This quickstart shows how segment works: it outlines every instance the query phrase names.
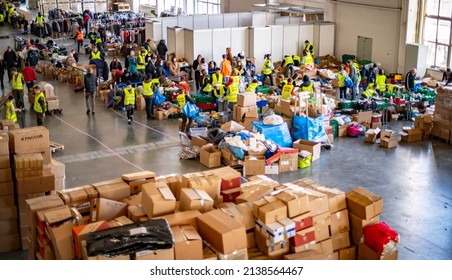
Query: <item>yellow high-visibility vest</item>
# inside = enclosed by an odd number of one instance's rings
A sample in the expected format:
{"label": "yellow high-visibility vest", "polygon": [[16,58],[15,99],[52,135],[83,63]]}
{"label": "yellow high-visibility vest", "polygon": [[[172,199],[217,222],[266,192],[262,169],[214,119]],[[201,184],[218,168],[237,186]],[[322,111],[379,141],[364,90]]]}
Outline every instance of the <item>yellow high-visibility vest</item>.
{"label": "yellow high-visibility vest", "polygon": [[280,97],[284,100],[290,100],[291,96],[292,96],[292,92],[294,88],[294,85],[288,84],[286,84],[282,89],[282,97]]}
{"label": "yellow high-visibility vest", "polygon": [[222,74],[216,75],[218,74],[212,74],[212,85],[215,86],[217,84],[222,84],[223,82],[223,76]]}
{"label": "yellow high-visibility vest", "polygon": [[124,90],[124,95],[125,99],[124,100],[124,104],[125,106],[130,105],[135,105],[135,90],[133,87],[130,92],[126,87]]}
{"label": "yellow high-visibility vest", "polygon": [[229,89],[229,93],[227,97],[228,101],[232,103],[236,103],[237,101],[239,88],[238,90],[238,84],[234,83],[233,83],[228,86]]}
{"label": "yellow high-visibility vest", "polygon": [[14,122],[15,123],[17,123],[17,113],[16,115],[14,104],[10,101],[9,101],[5,104],[6,106],[6,116],[5,116],[7,120],[10,120]]}
{"label": "yellow high-visibility vest", "polygon": [[17,75],[13,76],[12,81],[12,89],[21,90],[23,90],[24,89],[22,81],[22,73],[18,73]]}
{"label": "yellow high-visibility vest", "polygon": [[375,81],[377,85],[381,92],[385,92],[386,90],[386,76],[384,75],[377,75],[376,77],[376,81]]}
{"label": "yellow high-visibility vest", "polygon": [[263,73],[264,75],[268,75],[272,74],[272,70],[271,67],[272,65],[271,60],[267,59],[268,60],[265,60],[263,68]]}
{"label": "yellow high-visibility vest", "polygon": [[337,75],[338,83],[338,87],[345,87],[345,79],[346,75],[345,74],[341,74],[340,71]]}
{"label": "yellow high-visibility vest", "polygon": [[224,85],[220,85],[220,87],[218,91],[215,87],[214,89],[214,93],[215,97],[220,98],[220,97],[225,95],[225,87]]}
{"label": "yellow high-visibility vest", "polygon": [[235,84],[239,85],[240,83],[240,77],[238,76],[233,76],[230,78],[232,78]]}
{"label": "yellow high-visibility vest", "polygon": [[37,16],[36,18],[36,22],[44,22],[44,16]]}
{"label": "yellow high-visibility vest", "polygon": [[94,53],[95,52],[91,52],[91,59],[101,59],[101,54],[99,50],[98,52]]}
{"label": "yellow high-visibility vest", "polygon": [[293,60],[291,56],[286,56],[288,57],[284,57],[284,66],[287,66],[289,64],[294,64]]}
{"label": "yellow high-visibility vest", "polygon": [[311,93],[313,92],[313,83],[311,82],[309,86],[303,86],[301,87],[302,91],[307,91]]}
{"label": "yellow high-visibility vest", "polygon": [[245,91],[248,92],[255,92],[258,86],[258,83],[250,83],[246,89]]}
{"label": "yellow high-visibility vest", "polygon": [[311,54],[310,56],[309,52],[305,58],[305,65],[308,64],[312,64],[314,63],[314,59],[313,58]]}
{"label": "yellow high-visibility vest", "polygon": [[184,96],[187,96],[183,93],[181,94],[179,94],[176,99],[178,103],[180,108],[183,108],[185,106],[186,102],[186,97]]}
{"label": "yellow high-visibility vest", "polygon": [[151,81],[147,82],[143,81],[142,83],[143,87],[143,96],[146,97],[151,97],[154,93],[152,89],[152,84],[153,82]]}
{"label": "yellow high-visibility vest", "polygon": [[41,91],[38,95],[35,96],[34,103],[34,111],[41,114],[46,111],[45,105],[44,107],[44,109],[39,102],[40,98],[44,98],[44,104],[45,104],[45,97],[44,92]]}
{"label": "yellow high-visibility vest", "polygon": [[[203,89],[204,92],[211,92],[213,89],[213,87],[209,82]],[[203,80],[203,84],[205,83],[206,79],[210,78],[207,76],[205,76]]]}
{"label": "yellow high-visibility vest", "polygon": [[139,54],[137,58],[137,70],[141,70],[145,69],[145,56],[143,56]]}

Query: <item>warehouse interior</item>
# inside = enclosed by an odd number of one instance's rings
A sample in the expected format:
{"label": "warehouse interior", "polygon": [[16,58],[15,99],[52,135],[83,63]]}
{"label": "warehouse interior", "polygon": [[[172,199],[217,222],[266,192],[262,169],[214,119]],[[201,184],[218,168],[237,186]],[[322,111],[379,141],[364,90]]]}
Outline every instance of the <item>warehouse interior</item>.
{"label": "warehouse interior", "polygon": [[[427,76],[434,85],[437,103],[442,89],[449,99],[452,95],[452,86],[442,83],[443,68],[452,67],[452,0],[383,0],[379,1],[361,0],[286,0],[209,0],[205,1],[185,0],[125,0],[131,11],[157,14],[178,11],[170,16],[147,18],[145,27],[146,39],[166,40],[168,51],[192,63],[198,54],[219,63],[224,50],[232,45],[233,56],[241,51],[254,59],[257,74],[261,72],[265,63],[264,54],[271,53],[273,62],[284,60],[284,55],[301,54],[306,39],[314,43],[315,55],[320,57],[331,56],[340,61],[344,54],[355,54],[357,60],[368,60],[376,63],[388,73],[402,74],[402,80],[412,67],[418,68],[419,83]],[[452,109],[449,109],[449,137],[424,136],[417,142],[398,141],[397,147],[390,149],[366,142],[364,137],[334,137],[334,141],[322,146],[319,158],[309,163],[309,167],[276,174],[264,174],[279,186],[286,184],[299,186],[311,184],[337,190],[347,197],[348,211],[359,220],[360,228],[381,222],[390,227],[385,231],[398,234],[396,241],[391,240],[391,249],[382,253],[366,253],[377,259],[422,260],[452,260],[452,172],[452,150],[450,133]],[[182,177],[190,179],[186,174],[216,171],[195,159],[180,159],[184,143],[180,133],[180,122],[179,118],[148,119],[145,111],[135,111],[132,123],[128,124],[126,112],[105,106],[102,96],[96,96],[95,115],[86,114],[84,92],[74,89],[74,85],[37,73],[37,82],[43,81],[52,85],[59,102],[59,109],[45,116],[44,125],[54,146],[50,157],[64,165],[64,190],[120,178],[129,184],[123,175],[149,171],[154,174],[138,179],[153,183],[159,178],[170,186],[170,178]],[[351,236],[347,246],[324,249],[322,244],[336,236],[353,232],[351,217],[349,229],[333,235],[331,224],[327,239],[302,244],[298,247],[286,240],[292,249],[273,255],[269,248],[262,249],[270,238],[261,236],[261,242],[244,258],[240,246],[232,250],[219,249],[212,238],[199,233],[204,241],[204,259],[249,259],[255,253],[257,259],[283,259],[285,255],[294,255],[285,259],[339,260],[340,251],[352,255],[343,259],[366,259],[365,252],[358,253],[360,244],[372,252],[365,240]],[[21,238],[17,249],[0,252],[0,260],[40,259],[36,255],[38,244],[25,249]],[[4,52],[7,46],[16,46],[15,35],[28,40],[37,37],[6,25],[0,27],[0,33],[10,35],[0,39],[0,53]],[[408,127],[418,128],[413,115],[383,121],[378,129],[402,132]],[[363,187],[375,215],[366,213],[362,218],[350,205],[358,187]],[[28,105],[26,112],[18,113],[22,128],[36,127],[36,115]],[[29,0],[18,7],[31,23],[47,3],[36,1],[40,9],[28,9]],[[21,219],[27,219],[34,201],[28,201],[26,214],[16,213],[17,232],[0,231],[0,235],[22,235]],[[275,202],[266,196],[276,197],[268,192],[256,199],[244,199],[253,210]],[[431,17],[447,26],[435,29],[436,36],[433,40],[424,30],[431,22]],[[234,166],[243,187],[253,186],[253,182],[243,169]],[[255,222],[252,215],[254,227],[249,228],[245,224],[247,243],[250,233],[258,244],[258,215]],[[57,44],[76,49],[73,37],[54,38]],[[211,226],[207,216],[194,222],[200,232]],[[90,55],[80,52],[78,65],[88,65]],[[64,259],[53,246],[42,246],[54,250],[48,259]],[[86,259],[120,259],[124,256],[90,256]],[[6,73],[4,96],[13,90]],[[14,206],[4,207],[20,207],[18,190],[15,185]],[[94,8],[112,6],[112,1],[99,1]],[[443,44],[440,32],[449,30],[448,42]],[[143,224],[151,215],[145,210],[142,219],[132,220]],[[191,95],[197,93],[193,77],[189,81]],[[72,253],[70,259],[83,259],[77,248]],[[430,102],[427,110],[435,118],[434,108],[439,106]],[[437,16],[425,17],[431,9],[438,9]],[[412,54],[412,48],[418,48],[429,52]],[[42,196],[27,195],[27,199],[38,201]],[[178,259],[160,252],[162,259]],[[339,103],[339,89],[334,88],[334,96]],[[125,259],[140,259],[135,252]],[[370,197],[374,195],[379,198],[380,207]],[[110,64],[112,57],[106,50],[106,61]],[[175,224],[179,231],[184,232],[183,224]],[[2,120],[6,110],[3,105],[0,111]],[[0,216],[0,224],[11,225]],[[262,179],[257,179],[262,185],[271,184]],[[0,196],[13,195],[3,192],[0,187]],[[125,58],[115,52],[123,64]],[[42,219],[48,221],[43,208]],[[198,23],[208,27],[195,28]],[[114,217],[117,227],[122,223]],[[8,133],[15,129],[5,126]],[[163,215],[173,215],[174,209]],[[14,163],[15,157],[11,153],[10,160]],[[226,27],[228,19],[234,22]],[[25,105],[29,101],[25,92]],[[215,201],[212,208],[221,204]],[[143,194],[138,204],[143,203]]]}

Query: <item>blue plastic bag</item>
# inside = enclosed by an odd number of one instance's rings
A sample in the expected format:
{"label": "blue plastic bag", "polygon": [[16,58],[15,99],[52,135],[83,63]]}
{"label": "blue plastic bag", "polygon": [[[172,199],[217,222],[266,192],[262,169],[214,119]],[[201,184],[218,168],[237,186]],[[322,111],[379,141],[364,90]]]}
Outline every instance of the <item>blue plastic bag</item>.
{"label": "blue plastic bag", "polygon": [[182,111],[187,118],[191,118],[199,114],[199,109],[196,105],[189,102],[187,103],[186,103],[182,109]]}
{"label": "blue plastic bag", "polygon": [[293,135],[294,141],[301,139],[305,139],[305,141],[308,137],[307,117],[301,116],[294,116],[293,119]]}
{"label": "blue plastic bag", "polygon": [[226,147],[228,148],[232,155],[238,159],[239,159],[243,160],[245,153],[245,151],[239,147],[231,145],[226,143]]}
{"label": "blue plastic bag", "polygon": [[354,83],[353,82],[351,78],[347,75],[346,75],[344,80],[345,84],[346,87],[349,88],[353,88]]}
{"label": "blue plastic bag", "polygon": [[293,144],[292,137],[288,128],[287,123],[283,123],[279,125],[266,125],[261,122],[253,122],[253,131],[258,132],[264,135],[266,140],[267,139],[271,140],[275,143],[281,147],[292,147]]}
{"label": "blue plastic bag", "polygon": [[159,92],[155,92],[157,93],[154,93],[154,105],[159,106],[162,104],[166,101],[166,97]]}
{"label": "blue plastic bag", "polygon": [[293,135],[294,141],[301,139],[305,140],[314,141],[318,141],[325,137],[326,135],[323,125],[324,120],[323,117],[313,118],[306,117],[300,116],[294,116],[293,121]]}

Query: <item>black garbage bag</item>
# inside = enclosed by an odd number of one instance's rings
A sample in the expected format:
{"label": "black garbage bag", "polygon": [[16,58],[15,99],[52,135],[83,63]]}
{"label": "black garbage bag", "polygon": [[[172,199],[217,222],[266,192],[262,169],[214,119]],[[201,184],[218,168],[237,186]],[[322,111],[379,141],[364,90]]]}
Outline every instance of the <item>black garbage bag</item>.
{"label": "black garbage bag", "polygon": [[218,144],[223,140],[226,135],[227,137],[227,133],[222,130],[218,128],[213,128],[208,131],[208,135],[207,136],[211,143]]}

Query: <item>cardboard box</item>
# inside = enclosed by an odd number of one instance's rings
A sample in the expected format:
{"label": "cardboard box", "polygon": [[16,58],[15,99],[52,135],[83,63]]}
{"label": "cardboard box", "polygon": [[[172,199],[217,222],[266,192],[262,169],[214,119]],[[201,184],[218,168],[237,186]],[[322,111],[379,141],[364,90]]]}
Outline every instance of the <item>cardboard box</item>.
{"label": "cardboard box", "polygon": [[221,166],[221,153],[218,149],[211,145],[206,145],[200,148],[200,163],[210,168],[217,167]]}
{"label": "cardboard box", "polygon": [[61,191],[65,189],[65,177],[61,177],[59,178],[55,177],[55,191]]}
{"label": "cardboard box", "polygon": [[192,136],[191,139],[192,146],[201,147],[207,144],[208,144],[207,140],[204,139],[198,136]]}
{"label": "cardboard box", "polygon": [[171,249],[155,250],[146,250],[138,252],[137,251],[134,255],[133,253],[132,259],[137,260],[174,260],[175,258],[174,254],[174,250],[172,247]]}
{"label": "cardboard box", "polygon": [[419,128],[414,128],[412,129],[407,130],[403,129],[405,130],[399,134],[403,137],[401,137],[401,140],[408,143],[413,142],[422,141],[423,135],[423,133],[421,129]]}
{"label": "cardboard box", "polygon": [[298,153],[286,153],[288,154],[283,154],[280,156],[279,163],[279,172],[284,172],[297,171],[298,169]]}
{"label": "cardboard box", "polygon": [[92,223],[85,225],[79,226],[72,228],[73,239],[74,243],[74,250],[76,257],[81,258],[82,258],[82,252],[81,248],[82,248],[81,242],[86,239],[86,235],[89,233],[101,230],[110,228],[110,225],[105,221],[100,221]]}
{"label": "cardboard box", "polygon": [[4,182],[0,183],[0,197],[2,196],[9,195],[13,195],[14,193],[14,186],[12,181],[7,181],[9,182]]}
{"label": "cardboard box", "polygon": [[16,179],[16,186],[17,194],[20,195],[33,193],[46,192],[50,191],[55,190],[55,177],[51,170],[47,170],[45,169],[42,176],[32,177],[20,179]]}
{"label": "cardboard box", "polygon": [[398,250],[395,248],[388,253],[389,254],[381,255],[374,251],[370,248],[363,242],[361,242],[358,247],[358,260],[397,260],[398,258]]}
{"label": "cardboard box", "polygon": [[14,233],[16,234],[1,235],[0,238],[1,238],[0,247],[0,252],[5,252],[16,251],[20,249],[21,247],[20,241],[20,237],[18,233]]}
{"label": "cardboard box", "polygon": [[208,195],[215,200],[220,196],[220,192],[221,180],[216,174],[205,172],[207,173],[196,173],[186,174],[182,176],[182,182],[179,187],[178,191],[180,196],[180,189],[190,187],[188,188],[202,189],[207,192]]}
{"label": "cardboard box", "polygon": [[265,157],[263,156],[245,156],[244,167],[244,171],[245,175],[249,176],[250,175],[261,175],[265,174]]}
{"label": "cardboard box", "polygon": [[258,215],[258,219],[264,223],[265,224],[269,224],[285,218],[287,218],[287,207],[283,202],[278,200],[278,201],[273,202],[265,205],[259,208]]}
{"label": "cardboard box", "polygon": [[[252,124],[254,121],[258,121],[258,115],[257,111],[252,111],[245,113],[242,124],[245,130],[252,131]],[[263,110],[262,108],[261,110]]]}
{"label": "cardboard box", "polygon": [[9,219],[7,220],[0,220],[0,236],[2,235],[6,235],[15,234],[19,232],[18,224],[16,219]]}
{"label": "cardboard box", "polygon": [[349,221],[348,211],[349,210],[345,209],[331,214],[331,223],[330,228],[332,236],[333,235],[338,234],[344,232],[348,232],[350,228]]}
{"label": "cardboard box", "polygon": [[133,224],[133,221],[132,221],[125,216],[120,216],[108,222],[109,226],[112,227],[118,227],[130,224]]}
{"label": "cardboard box", "polygon": [[202,215],[198,210],[191,210],[183,212],[178,212],[173,214],[165,215],[158,218],[162,218],[166,219],[169,225],[170,226],[187,225],[191,225],[195,228],[197,228],[197,225],[196,218]]}
{"label": "cardboard box", "polygon": [[236,198],[236,202],[239,203],[247,202],[251,202],[251,203],[255,201],[272,192],[274,188],[266,185],[254,185],[256,186],[249,187],[244,190],[242,186],[242,189],[243,193]]}
{"label": "cardboard box", "polygon": [[130,194],[132,195],[141,193],[143,185],[148,183],[155,182],[155,178],[151,178],[147,179],[139,179],[132,181],[128,182],[130,189]]}
{"label": "cardboard box", "polygon": [[[336,212],[347,208],[345,192],[335,188],[330,188],[321,186],[319,187],[313,187],[314,190],[323,194],[327,195],[328,199],[329,209],[330,213],[334,213]],[[307,186],[307,188],[312,188],[309,186]]]}
{"label": "cardboard box", "polygon": [[357,246],[358,246],[360,242],[363,242],[363,232],[361,231],[357,231],[352,228],[349,233],[350,233],[350,237],[351,243]]}
{"label": "cardboard box", "polygon": [[201,236],[197,232],[196,228],[190,225],[185,225],[183,226],[175,226],[171,227],[174,239],[174,254],[176,260],[203,260],[203,245]]}
{"label": "cardboard box", "polygon": [[375,143],[378,135],[380,133],[380,129],[378,128],[376,129],[370,129],[367,131],[366,132],[365,138],[365,142],[370,143]]}
{"label": "cardboard box", "polygon": [[345,124],[339,127],[338,136],[339,137],[346,137],[348,136],[347,131],[349,124],[348,122],[347,124]]}
{"label": "cardboard box", "polygon": [[295,222],[296,230],[297,231],[299,231],[306,228],[313,226],[313,220],[310,212],[308,212],[301,215],[294,217],[290,218]]}
{"label": "cardboard box", "polygon": [[316,242],[319,242],[328,239],[330,236],[329,226],[331,225],[331,217],[329,212],[325,212],[325,213],[311,217],[313,218],[313,222],[315,229],[315,238]]}
{"label": "cardboard box", "polygon": [[166,183],[158,182],[156,183],[150,183],[143,185],[142,199],[141,203],[147,214],[150,218],[168,214],[174,213],[176,206],[176,199],[169,188]]}
{"label": "cardboard box", "polygon": [[171,175],[160,176],[156,177],[155,180],[157,182],[163,182],[167,184],[170,188],[173,194],[175,195],[176,199],[178,199],[180,198],[180,194],[181,184],[182,179],[181,175],[175,174],[169,174]]}
{"label": "cardboard box", "polygon": [[226,191],[221,191],[220,194],[223,200],[223,202],[230,202],[234,203],[236,202],[236,198],[241,194],[241,191],[240,186],[239,188],[224,190]]}
{"label": "cardboard box", "polygon": [[220,210],[224,212],[234,219],[238,221],[240,223],[245,227],[245,230],[249,230],[254,229],[256,225],[254,217],[252,212],[252,208],[250,204],[248,203],[243,203],[236,205],[232,203],[226,203],[225,207],[220,208]]}
{"label": "cardboard box", "polygon": [[49,133],[48,129],[42,126],[38,126],[36,127],[24,128],[19,130],[15,130],[9,131],[9,145],[11,150],[16,154],[33,152],[42,148],[49,148]]}
{"label": "cardboard box", "polygon": [[297,231],[295,235],[291,240],[291,245],[295,247],[298,247],[307,243],[315,241],[315,228],[316,227],[312,226],[311,227],[303,229],[304,230]]}
{"label": "cardboard box", "polygon": [[354,230],[360,232],[362,232],[364,227],[368,225],[374,224],[379,222],[379,215],[373,217],[369,219],[363,219],[357,216],[352,213],[348,213],[349,217],[350,227]]}
{"label": "cardboard box", "polygon": [[119,201],[130,196],[130,186],[120,178],[116,178],[116,179],[109,180],[92,184],[96,189],[98,193],[100,198],[105,198],[107,199]]}
{"label": "cardboard box", "polygon": [[337,234],[336,235],[332,235],[331,238],[333,245],[333,250],[336,251],[340,249],[345,248],[350,246],[350,239],[348,231],[343,233]]}
{"label": "cardboard box", "polygon": [[225,131],[226,132],[231,132],[231,131],[235,132],[239,132],[245,129],[245,127],[234,121],[229,121],[221,126],[221,130]]}
{"label": "cardboard box", "polygon": [[339,255],[339,260],[355,260],[357,259],[356,250],[356,246],[352,245],[352,246],[345,248],[341,249],[338,251]]}
{"label": "cardboard box", "polygon": [[246,92],[238,94],[237,105],[240,106],[244,107],[249,106],[255,106],[256,104],[256,93],[252,92]]}
{"label": "cardboard box", "polygon": [[280,260],[288,253],[290,248],[289,247],[286,241],[275,243],[271,243],[267,236],[257,229],[255,232],[255,238],[257,247],[269,258],[267,259],[276,260]]}
{"label": "cardboard box", "polygon": [[5,154],[7,155],[0,155],[0,169],[4,169],[9,168],[11,167],[10,158],[9,154]]}
{"label": "cardboard box", "polygon": [[293,148],[298,149],[298,151],[304,150],[310,152],[312,155],[312,159],[310,160],[314,161],[320,158],[321,147],[321,143],[305,140],[301,140],[301,139],[294,142],[293,143]]}
{"label": "cardboard box", "polygon": [[146,179],[151,179],[156,177],[156,175],[154,172],[148,171],[140,171],[142,172],[137,172],[133,173],[125,174],[122,175],[122,180],[123,180],[129,183],[134,181]]}
{"label": "cardboard box", "polygon": [[218,168],[213,170],[209,170],[204,172],[206,174],[212,174],[217,176],[221,179],[221,183],[220,187],[222,191],[230,189],[240,188],[241,183],[240,181],[241,177],[241,173],[234,169],[230,167],[221,167],[223,168]]}
{"label": "cardboard box", "polygon": [[253,202],[252,203],[252,211],[253,215],[257,218],[259,215],[259,208],[270,203],[278,201],[274,196],[268,195],[269,196],[265,196]]}
{"label": "cardboard box", "polygon": [[367,220],[380,214],[383,210],[383,199],[379,196],[361,187],[358,187],[351,191],[346,194],[348,209],[351,213],[363,219]]}
{"label": "cardboard box", "polygon": [[202,238],[218,251],[223,254],[230,254],[239,249],[246,248],[247,242],[245,227],[240,223],[222,211],[218,210],[214,210],[203,214],[197,218],[198,231]]}
{"label": "cardboard box", "polygon": [[197,210],[203,213],[207,212],[212,210],[213,206],[213,200],[204,190],[189,188],[185,188],[181,190],[180,205],[180,211]]}
{"label": "cardboard box", "polygon": [[121,216],[127,215],[127,209],[128,205],[122,202],[111,200],[103,198],[96,198],[91,201],[91,214],[90,221],[93,222],[104,220],[109,221]]}
{"label": "cardboard box", "polygon": [[0,155],[9,155],[10,151],[9,150],[9,138],[8,133],[1,131],[0,132]]}
{"label": "cardboard box", "polygon": [[218,252],[217,253],[217,259],[220,260],[248,260],[248,252],[247,248],[242,248],[230,254],[222,254]]}
{"label": "cardboard box", "polygon": [[288,213],[288,217],[292,218],[300,215],[309,211],[309,207],[308,202],[309,204],[308,195],[306,194],[301,192],[297,192],[289,190],[285,190],[275,195],[275,197],[283,202],[287,205]]}
{"label": "cardboard box", "polygon": [[241,122],[245,115],[246,114],[249,112],[257,112],[257,106],[250,106],[244,107],[236,105],[234,105],[233,110],[233,120],[237,122]]}
{"label": "cardboard box", "polygon": [[334,253],[333,251],[333,247],[331,238],[327,238],[329,239],[326,239],[317,243],[316,244],[316,250],[320,252],[325,255],[330,255]]}
{"label": "cardboard box", "polygon": [[306,243],[299,246],[295,246],[291,245],[290,248],[290,252],[295,253],[304,252],[310,250],[315,250],[317,247],[317,245],[315,241],[311,241],[311,242]]}
{"label": "cardboard box", "polygon": [[7,168],[5,169],[0,169],[0,183],[8,182],[12,181],[12,170],[11,168]]}
{"label": "cardboard box", "polygon": [[398,143],[398,136],[391,130],[386,130],[380,133],[380,146],[386,148],[392,148],[397,147]]}
{"label": "cardboard box", "polygon": [[138,222],[148,220],[147,214],[146,213],[143,207],[139,204],[135,205],[132,205],[128,206],[128,218],[134,222]]}
{"label": "cardboard box", "polygon": [[284,226],[284,236],[286,240],[295,236],[296,228],[295,222],[288,218],[283,218],[285,219],[278,220],[277,222],[282,225]]}
{"label": "cardboard box", "polygon": [[16,177],[17,179],[21,179],[29,177],[39,176],[43,176],[43,158],[41,153],[30,153],[26,154],[18,154],[14,155],[14,165]]}
{"label": "cardboard box", "polygon": [[361,111],[363,112],[359,112],[358,115],[354,115],[352,120],[360,124],[364,122],[370,124],[372,119],[372,111]]}
{"label": "cardboard box", "polygon": [[297,253],[285,255],[284,258],[286,260],[327,260],[328,258],[323,254],[322,253],[315,250],[308,250],[308,251]]}
{"label": "cardboard box", "polygon": [[7,207],[4,207],[0,208],[0,220],[4,220],[17,219],[17,207],[15,206],[11,206]]}
{"label": "cardboard box", "polygon": [[98,192],[93,186],[85,185],[87,186],[82,186],[74,188],[58,191],[58,194],[64,202],[66,204],[70,207],[75,207],[81,213],[86,213],[90,211],[91,207],[91,200],[99,197]]}
{"label": "cardboard box", "polygon": [[74,226],[71,221],[72,217],[69,209],[66,205],[58,208],[49,210],[44,213],[45,218],[47,227],[46,228],[46,232],[48,232],[54,248],[55,254],[56,259],[61,260],[72,260],[75,256],[72,242],[73,238],[72,233],[72,229]]}

